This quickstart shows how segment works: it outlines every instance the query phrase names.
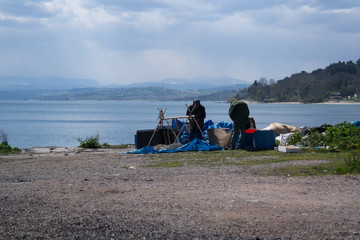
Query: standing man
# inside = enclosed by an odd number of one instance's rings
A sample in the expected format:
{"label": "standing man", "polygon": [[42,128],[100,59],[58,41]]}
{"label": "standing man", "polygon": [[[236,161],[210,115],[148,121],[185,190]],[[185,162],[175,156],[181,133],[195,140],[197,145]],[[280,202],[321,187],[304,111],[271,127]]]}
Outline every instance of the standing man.
{"label": "standing man", "polygon": [[190,135],[189,140],[191,141],[195,138],[203,139],[202,138],[202,130],[204,126],[204,120],[206,117],[206,113],[205,108],[204,106],[200,104],[200,100],[194,100],[192,105],[189,106],[187,110],[186,115],[191,116],[191,115],[195,116],[189,118],[190,128]]}
{"label": "standing man", "polygon": [[244,102],[233,97],[230,101],[229,115],[230,117],[233,121],[233,133],[231,141],[231,149],[234,150],[238,148],[239,130],[241,131],[241,135],[239,144],[240,146],[239,147],[243,149],[245,148],[245,130],[249,128],[250,124],[249,117],[250,111],[249,113],[248,105]]}

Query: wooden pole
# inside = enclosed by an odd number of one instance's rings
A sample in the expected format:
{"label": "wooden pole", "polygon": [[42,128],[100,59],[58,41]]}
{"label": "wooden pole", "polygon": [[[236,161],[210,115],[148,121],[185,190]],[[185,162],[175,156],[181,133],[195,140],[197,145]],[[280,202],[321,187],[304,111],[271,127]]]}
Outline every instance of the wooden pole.
{"label": "wooden pole", "polygon": [[159,115],[158,117],[159,121],[151,137],[149,142],[148,143],[147,147],[149,147],[154,136],[159,126],[159,124],[162,128],[163,118],[164,120],[164,115],[167,109],[167,107],[164,112],[163,112],[162,108],[157,110],[159,110]]}

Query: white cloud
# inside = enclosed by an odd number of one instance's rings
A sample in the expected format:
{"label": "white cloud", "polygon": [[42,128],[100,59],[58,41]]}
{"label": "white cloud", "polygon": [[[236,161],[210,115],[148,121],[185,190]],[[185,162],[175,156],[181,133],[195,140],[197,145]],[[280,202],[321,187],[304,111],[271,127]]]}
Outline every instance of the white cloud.
{"label": "white cloud", "polygon": [[186,0],[159,0],[159,2],[163,3],[168,6],[172,8],[175,8],[176,11],[187,11],[206,12],[211,12],[215,10],[216,8],[216,6],[210,2],[208,1],[194,0],[190,1]]}
{"label": "white cloud", "polygon": [[83,24],[87,27],[93,27],[99,24],[110,22],[117,22],[118,18],[108,12],[104,9],[100,7],[96,6],[90,6],[86,5],[87,1],[83,0],[51,0],[53,1],[39,3],[45,10],[46,10],[56,14],[63,20],[71,22]]}
{"label": "white cloud", "polygon": [[140,12],[126,12],[122,13],[124,22],[128,23],[134,27],[139,29],[143,29],[144,31],[161,30],[166,28],[172,25],[177,23],[178,21],[177,19],[167,15],[164,11],[156,10],[150,10],[152,11]]}
{"label": "white cloud", "polygon": [[9,20],[19,22],[21,23],[29,21],[27,18],[23,17],[19,17],[5,14],[5,13],[0,12],[0,21]]}

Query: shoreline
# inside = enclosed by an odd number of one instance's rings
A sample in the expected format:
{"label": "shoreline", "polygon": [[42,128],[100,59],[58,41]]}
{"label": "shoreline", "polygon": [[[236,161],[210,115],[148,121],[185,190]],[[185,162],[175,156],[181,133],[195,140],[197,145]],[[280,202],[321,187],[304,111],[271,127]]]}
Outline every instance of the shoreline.
{"label": "shoreline", "polygon": [[333,102],[333,101],[324,102],[314,103],[310,103],[292,102],[273,102],[267,103],[263,102],[251,101],[245,100],[246,103],[255,104],[309,104],[326,105],[360,105],[360,102],[348,101]]}

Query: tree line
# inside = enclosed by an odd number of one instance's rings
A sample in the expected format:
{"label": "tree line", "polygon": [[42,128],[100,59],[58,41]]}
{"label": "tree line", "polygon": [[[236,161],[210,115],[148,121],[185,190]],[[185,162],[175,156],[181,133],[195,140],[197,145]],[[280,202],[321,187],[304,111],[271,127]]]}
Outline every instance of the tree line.
{"label": "tree line", "polygon": [[262,102],[296,102],[311,103],[322,102],[330,100],[333,95],[341,96],[343,98],[360,94],[360,59],[355,63],[351,61],[334,63],[323,69],[317,69],[310,73],[303,71],[301,73],[297,73],[276,82],[276,81],[272,79],[268,80],[264,78],[257,80],[247,89],[243,89],[238,93],[236,97],[242,97],[246,91],[247,98],[250,100]]}

